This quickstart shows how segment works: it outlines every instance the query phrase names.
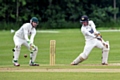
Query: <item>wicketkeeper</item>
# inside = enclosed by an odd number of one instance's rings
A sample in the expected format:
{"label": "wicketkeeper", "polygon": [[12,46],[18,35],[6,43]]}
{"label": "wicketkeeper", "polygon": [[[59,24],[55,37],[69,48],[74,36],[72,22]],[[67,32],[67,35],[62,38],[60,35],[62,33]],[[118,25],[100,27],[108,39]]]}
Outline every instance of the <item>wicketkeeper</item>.
{"label": "wicketkeeper", "polygon": [[86,41],[85,44],[83,52],[70,64],[72,65],[76,65],[87,59],[89,54],[90,54],[91,50],[95,47],[100,48],[102,51],[102,65],[107,65],[108,63],[108,56],[110,48],[109,43],[109,41],[107,41],[105,42],[102,38],[101,34],[96,30],[96,27],[93,21],[92,20],[88,20],[90,19],[85,15],[81,17],[80,22],[81,24],[82,22],[81,32],[82,32],[84,36]]}
{"label": "wicketkeeper", "polygon": [[33,62],[35,61],[37,54],[38,50],[37,46],[34,45],[34,38],[36,34],[36,29],[35,29],[37,26],[39,22],[37,18],[36,17],[32,17],[30,20],[30,23],[26,23],[22,25],[20,29],[17,31],[16,32],[13,38],[15,46],[13,50],[14,55],[13,62],[14,66],[20,66],[20,64],[18,62],[19,57],[22,44],[23,45],[25,46],[29,49],[30,53],[30,58],[29,65],[32,66],[38,66],[40,65]]}

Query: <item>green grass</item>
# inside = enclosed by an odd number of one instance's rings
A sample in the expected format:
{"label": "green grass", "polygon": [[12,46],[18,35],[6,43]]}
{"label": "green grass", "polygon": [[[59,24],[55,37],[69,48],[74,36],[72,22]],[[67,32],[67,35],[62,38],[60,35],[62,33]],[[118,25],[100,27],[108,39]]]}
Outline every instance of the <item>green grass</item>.
{"label": "green grass", "polygon": [[[95,69],[116,69],[120,69],[119,66],[120,65],[106,66],[101,66],[101,50],[97,48],[94,48],[90,54],[87,60],[77,66],[70,66],[70,63],[83,51],[84,45],[84,38],[82,34],[79,29],[63,29],[59,30],[55,30],[55,31],[59,31],[59,33],[37,33],[36,37],[35,38],[35,45],[37,45],[39,49],[39,51],[36,60],[37,63],[40,63],[41,66],[37,67],[29,67],[29,63],[28,65],[29,59],[29,52],[26,47],[22,46],[21,51],[21,53],[19,59],[19,63],[22,65],[18,68],[14,67],[12,63],[12,58],[13,54],[12,49],[14,48],[13,37],[14,34],[11,34],[10,31],[0,31],[0,37],[1,35],[0,42],[0,68],[22,69],[43,69],[47,68],[58,69],[56,68],[62,69],[66,69],[70,68],[75,69],[88,69],[86,68]],[[23,72],[0,72],[0,80],[17,80],[22,80],[20,79],[27,80],[25,79],[32,80],[34,79],[37,80],[74,80],[82,79],[87,80],[110,80],[118,80],[120,74],[119,72],[109,73],[104,72],[106,73],[95,72],[97,73],[89,72],[84,72],[86,73],[80,72],[71,72],[73,73],[67,72]],[[113,64],[120,63],[120,48],[119,43],[120,45],[120,40],[119,36],[120,32],[101,32],[101,33],[103,36],[104,40],[109,40],[111,48],[110,46],[109,61],[108,59],[109,64]],[[56,65],[54,66],[49,66],[49,54],[50,40],[56,40]],[[25,55],[23,54],[28,54],[28,57],[26,58],[22,57]]]}
{"label": "green grass", "polygon": [[0,77],[0,80],[4,80],[2,79],[7,80],[119,80],[119,77],[120,73],[74,73],[76,72],[72,73],[71,72],[65,73],[67,72],[58,73],[54,72],[53,74],[53,72],[47,73],[48,72],[39,73],[35,73],[35,72],[32,73],[24,72],[25,73],[21,72],[18,73],[18,72],[13,73],[9,72],[7,73],[3,72],[4,73],[0,73],[1,76],[4,76],[2,77]]}

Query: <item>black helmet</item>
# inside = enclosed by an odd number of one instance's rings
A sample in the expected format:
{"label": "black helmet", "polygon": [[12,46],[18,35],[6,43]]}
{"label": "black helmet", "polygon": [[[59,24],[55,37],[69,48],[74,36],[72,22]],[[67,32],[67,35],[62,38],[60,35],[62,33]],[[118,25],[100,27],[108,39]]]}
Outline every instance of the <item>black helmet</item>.
{"label": "black helmet", "polygon": [[80,22],[89,21],[89,20],[88,16],[84,15],[83,15],[80,20]]}

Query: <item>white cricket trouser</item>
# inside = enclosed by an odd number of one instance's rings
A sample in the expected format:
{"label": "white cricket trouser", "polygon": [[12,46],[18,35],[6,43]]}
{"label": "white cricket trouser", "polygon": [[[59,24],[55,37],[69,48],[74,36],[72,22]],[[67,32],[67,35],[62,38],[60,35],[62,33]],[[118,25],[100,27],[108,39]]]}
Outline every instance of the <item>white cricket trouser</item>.
{"label": "white cricket trouser", "polygon": [[105,48],[104,47],[103,43],[99,40],[95,39],[91,39],[93,40],[86,41],[85,46],[83,52],[79,55],[81,55],[83,59],[86,59],[90,53],[93,48],[96,47],[101,49]]}
{"label": "white cricket trouser", "polygon": [[18,60],[19,58],[21,47],[23,45],[25,45],[29,50],[29,46],[26,40],[20,38],[15,35],[13,38],[15,46],[14,51],[15,49],[14,54],[14,60]]}
{"label": "white cricket trouser", "polygon": [[[106,63],[107,64],[108,57],[109,51],[109,46],[107,49],[103,44],[103,42],[97,39],[94,39],[86,41],[85,46],[83,52],[71,63],[74,64],[78,64],[88,58],[88,56],[93,48],[96,47],[101,49],[103,53],[102,54],[102,63]],[[105,42],[105,44],[109,45],[109,42]]]}
{"label": "white cricket trouser", "polygon": [[13,37],[15,38],[13,38],[15,46],[19,46],[23,45],[27,47],[29,50],[30,47],[27,42],[27,41],[16,36]]}
{"label": "white cricket trouser", "polygon": [[[27,47],[29,51],[30,49],[30,45],[28,45],[27,41],[18,37],[15,35],[13,39],[14,41],[15,46],[14,51],[14,59],[12,60],[17,60],[18,61],[20,53],[21,46],[23,45]],[[30,62],[34,62],[35,61],[38,50],[37,46],[36,48],[35,46],[35,51],[32,51],[32,53],[30,53],[30,59],[31,57]]]}

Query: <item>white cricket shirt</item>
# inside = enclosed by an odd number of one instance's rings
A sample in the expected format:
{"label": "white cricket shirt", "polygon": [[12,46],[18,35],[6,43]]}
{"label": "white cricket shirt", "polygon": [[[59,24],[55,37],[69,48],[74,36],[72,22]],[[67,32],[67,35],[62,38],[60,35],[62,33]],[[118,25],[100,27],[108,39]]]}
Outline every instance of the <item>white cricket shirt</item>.
{"label": "white cricket shirt", "polygon": [[97,33],[96,28],[96,27],[93,21],[91,20],[89,21],[87,26],[82,25],[81,29],[81,33],[82,32],[84,36],[86,41],[89,40],[94,39],[96,36],[94,34],[96,31]]}
{"label": "white cricket shirt", "polygon": [[[36,35],[36,29],[32,27],[31,23],[25,23],[25,25],[24,23],[18,31],[16,31],[15,36],[16,36],[27,41],[31,40],[30,41],[32,42],[30,43],[33,43],[35,35]],[[30,39],[29,38],[30,35]]]}

